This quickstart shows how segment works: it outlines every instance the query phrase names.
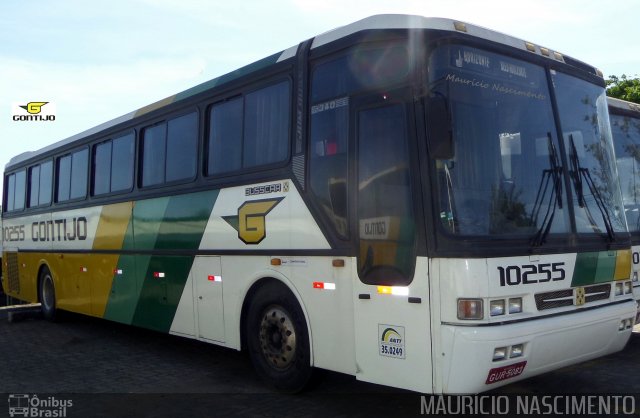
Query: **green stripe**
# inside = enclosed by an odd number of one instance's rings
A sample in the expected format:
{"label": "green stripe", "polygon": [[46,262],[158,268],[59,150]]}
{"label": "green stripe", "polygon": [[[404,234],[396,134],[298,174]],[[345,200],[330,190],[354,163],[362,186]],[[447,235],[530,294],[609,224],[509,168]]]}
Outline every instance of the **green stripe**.
{"label": "green stripe", "polygon": [[[137,270],[143,280],[140,295],[133,318],[133,324],[139,326],[164,332],[168,332],[172,322],[186,282],[193,263],[194,256],[151,256],[146,269],[141,265]],[[158,220],[159,225],[155,239],[154,250],[194,250],[199,247],[207,222],[219,191],[208,191],[193,194],[170,197],[162,219]],[[162,273],[165,277],[153,277],[157,273]]]}
{"label": "green stripe", "polygon": [[581,253],[577,254],[575,267],[571,283],[571,287],[576,287],[612,281],[614,280],[617,253],[614,251],[605,251],[601,252],[595,252]]}
{"label": "green stripe", "polygon": [[[193,262],[194,256],[136,255],[121,255],[117,266],[123,270],[123,275],[114,275],[111,292],[104,318],[165,332],[169,330]],[[140,251],[169,250],[198,250],[207,223],[219,192],[218,189],[199,193],[152,199],[136,202],[133,213],[123,244],[123,250]],[[164,273],[164,277],[154,277],[154,273]]]}

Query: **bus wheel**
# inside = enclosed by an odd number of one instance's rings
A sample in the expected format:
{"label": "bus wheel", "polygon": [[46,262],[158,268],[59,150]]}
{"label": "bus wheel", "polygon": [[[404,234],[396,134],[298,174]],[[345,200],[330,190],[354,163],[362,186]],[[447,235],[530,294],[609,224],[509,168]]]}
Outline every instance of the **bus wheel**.
{"label": "bus wheel", "polygon": [[284,285],[273,283],[259,289],[252,300],[247,314],[246,331],[249,354],[253,365],[258,375],[264,380],[280,391],[292,393],[301,391],[310,380],[313,370],[310,364],[310,357],[309,336],[304,315],[294,295]]}
{"label": "bus wheel", "polygon": [[56,303],[54,282],[50,271],[46,268],[44,268],[40,276],[39,298],[40,300],[42,313],[45,319],[52,321],[55,319],[56,313]]}

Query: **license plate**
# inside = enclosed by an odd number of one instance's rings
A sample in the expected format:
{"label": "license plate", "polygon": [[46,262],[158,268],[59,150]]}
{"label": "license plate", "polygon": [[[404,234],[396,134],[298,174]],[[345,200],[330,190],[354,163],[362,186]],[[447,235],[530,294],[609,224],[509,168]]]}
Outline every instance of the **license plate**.
{"label": "license plate", "polygon": [[506,366],[491,369],[487,377],[486,384],[490,384],[518,376],[518,375],[522,374],[527,362],[523,361],[521,362]]}

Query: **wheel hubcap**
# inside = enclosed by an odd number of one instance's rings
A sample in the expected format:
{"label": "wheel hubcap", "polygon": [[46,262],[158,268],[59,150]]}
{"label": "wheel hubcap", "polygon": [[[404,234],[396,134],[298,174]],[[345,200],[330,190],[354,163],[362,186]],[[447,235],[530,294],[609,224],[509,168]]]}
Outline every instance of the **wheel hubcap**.
{"label": "wheel hubcap", "polygon": [[265,357],[270,365],[278,369],[286,369],[292,364],[296,350],[296,338],[295,329],[291,320],[286,312],[281,307],[273,306],[265,310],[260,326],[260,334],[259,338],[263,356]]}

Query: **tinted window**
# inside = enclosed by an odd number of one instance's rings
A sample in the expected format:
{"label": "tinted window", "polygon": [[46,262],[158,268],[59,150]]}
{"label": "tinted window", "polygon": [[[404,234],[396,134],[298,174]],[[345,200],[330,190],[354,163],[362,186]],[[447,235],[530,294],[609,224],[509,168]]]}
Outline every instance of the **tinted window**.
{"label": "tinted window", "polygon": [[52,191],[53,167],[53,161],[49,161],[44,163],[40,167],[40,173],[39,196],[39,205],[45,205],[51,203]]}
{"label": "tinted window", "polygon": [[28,207],[33,207],[38,206],[39,196],[40,172],[40,165],[29,168],[29,189],[30,191],[29,196]]}
{"label": "tinted window", "polygon": [[7,176],[6,206],[8,211],[20,210],[24,208],[25,199],[26,173],[26,169],[21,171]]}
{"label": "tinted window", "polygon": [[197,113],[193,113],[168,121],[166,172],[166,182],[192,178],[196,175],[198,141],[197,140]]}
{"label": "tinted window", "polygon": [[113,140],[112,149],[111,174],[111,192],[126,190],[130,190],[133,185],[134,161],[135,147],[133,134],[129,134]]}
{"label": "tinted window", "polygon": [[320,205],[323,213],[333,225],[337,233],[344,238],[348,235],[347,210],[348,192],[347,186],[348,160],[348,133],[349,101],[347,97],[333,102],[332,106],[317,105],[311,107],[311,143],[309,165],[310,179],[310,186]]}
{"label": "tinted window", "polygon": [[207,174],[211,175],[224,173],[252,167],[276,163],[287,160],[289,153],[290,101],[290,91],[289,82],[285,81],[250,93],[245,96],[212,106],[210,113],[210,126],[208,148]]}
{"label": "tinted window", "polygon": [[12,174],[7,177],[6,185],[7,183],[6,198],[6,210],[11,211],[15,209],[15,174]]}
{"label": "tinted window", "polygon": [[208,151],[208,157],[207,174],[210,175],[238,170],[241,168],[242,140],[243,98],[237,98],[212,107],[210,115],[210,127]]}
{"label": "tinted window", "polygon": [[134,134],[130,134],[111,140],[110,140],[96,146],[94,153],[94,177],[93,194],[98,195],[117,191],[130,190],[133,184],[134,154]]}
{"label": "tinted window", "polygon": [[88,150],[86,149],[72,154],[71,182],[70,195],[70,199],[74,199],[81,198],[86,196],[87,188],[88,158]]}
{"label": "tinted window", "polygon": [[320,65],[315,70],[312,77],[312,102],[348,95],[354,91],[396,83],[404,80],[409,72],[409,60],[406,48],[401,46],[389,46],[385,48],[374,49],[366,51],[358,50],[347,55]]}
{"label": "tinted window", "polygon": [[289,82],[283,82],[246,95],[245,109],[243,167],[250,167],[284,161],[288,155],[289,118],[290,114],[289,103]]}
{"label": "tinted window", "polygon": [[26,171],[22,170],[16,174],[15,193],[15,201],[14,206],[16,210],[23,209],[25,204],[25,198],[26,176]]}
{"label": "tinted window", "polygon": [[110,192],[110,182],[112,143],[113,142],[109,141],[104,143],[97,145],[94,152],[94,182],[93,191],[94,195],[98,195]]}
{"label": "tinted window", "polygon": [[405,112],[402,104],[360,111],[358,123],[358,214],[359,246],[358,269],[362,281],[369,284],[406,285],[411,281],[415,259],[415,227],[410,179],[408,143]]}
{"label": "tinted window", "polygon": [[145,129],[143,131],[142,180],[142,186],[150,186],[173,181],[186,179],[194,177],[196,173],[197,157],[197,113],[192,113]]}
{"label": "tinted window", "polygon": [[142,186],[148,186],[160,184],[164,181],[165,160],[166,150],[166,123],[143,129],[143,150],[142,173]]}
{"label": "tinted window", "polygon": [[60,202],[68,200],[81,198],[86,196],[87,184],[88,162],[88,150],[84,149],[71,154],[58,158],[57,195],[57,201]]}
{"label": "tinted window", "polygon": [[29,170],[29,194],[28,207],[34,207],[51,203],[51,191],[52,169],[52,162],[50,161],[45,163],[31,167]]}
{"label": "tinted window", "polygon": [[57,181],[58,185],[57,192],[57,201],[64,201],[69,200],[70,192],[71,168],[71,155],[67,155],[58,159],[58,166]]}

